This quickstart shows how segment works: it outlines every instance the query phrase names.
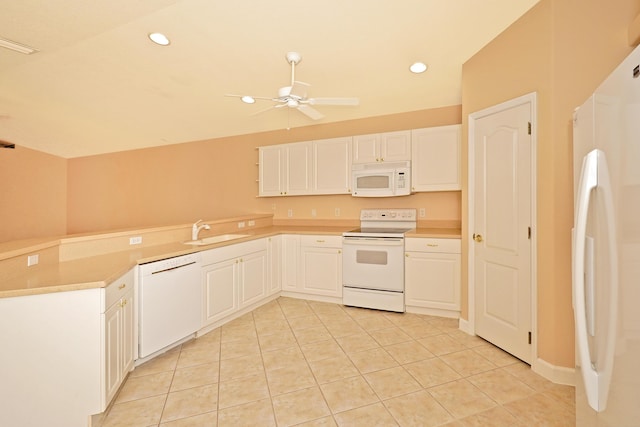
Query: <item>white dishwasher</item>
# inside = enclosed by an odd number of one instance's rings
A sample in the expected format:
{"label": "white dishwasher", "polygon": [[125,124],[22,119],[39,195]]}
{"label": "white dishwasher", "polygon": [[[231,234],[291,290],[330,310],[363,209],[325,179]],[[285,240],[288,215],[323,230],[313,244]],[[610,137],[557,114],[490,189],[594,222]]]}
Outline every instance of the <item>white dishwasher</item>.
{"label": "white dishwasher", "polygon": [[139,272],[139,358],[144,358],[194,333],[201,328],[202,320],[202,290],[200,264],[200,253],[195,253],[139,265]]}

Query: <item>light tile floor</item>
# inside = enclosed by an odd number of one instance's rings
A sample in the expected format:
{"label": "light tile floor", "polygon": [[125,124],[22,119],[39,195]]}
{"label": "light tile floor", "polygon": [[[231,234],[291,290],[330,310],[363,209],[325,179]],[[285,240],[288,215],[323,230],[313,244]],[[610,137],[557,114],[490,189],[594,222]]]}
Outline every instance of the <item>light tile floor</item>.
{"label": "light tile floor", "polygon": [[554,384],[532,372],[527,365],[481,339],[457,330],[457,320],[422,315],[391,313],[281,297],[205,335],[190,341],[136,368],[130,375],[103,421],[103,427],[126,426],[198,427],[207,426],[439,426],[575,426],[574,388]]}

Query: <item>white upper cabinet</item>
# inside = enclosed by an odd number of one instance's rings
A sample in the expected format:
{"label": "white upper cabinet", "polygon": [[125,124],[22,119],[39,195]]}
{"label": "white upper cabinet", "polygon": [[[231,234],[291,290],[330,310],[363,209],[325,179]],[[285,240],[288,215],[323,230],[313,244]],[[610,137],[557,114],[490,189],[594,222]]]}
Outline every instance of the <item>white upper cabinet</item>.
{"label": "white upper cabinet", "polygon": [[451,125],[438,127],[411,130],[412,156],[412,191],[416,192],[461,190],[461,125]]}
{"label": "white upper cabinet", "polygon": [[353,163],[369,163],[382,162],[411,160],[411,131],[400,131],[377,134],[353,136]]}
{"label": "white upper cabinet", "polygon": [[304,143],[287,144],[286,149],[287,153],[286,157],[285,168],[287,177],[286,181],[285,195],[298,195],[309,194],[311,190],[312,164],[312,142],[302,142]]}
{"label": "white upper cabinet", "polygon": [[259,147],[259,196],[275,196],[282,195],[285,184],[283,174],[285,168],[284,165],[285,157],[283,153],[283,147],[279,145]]}
{"label": "white upper cabinet", "polygon": [[312,194],[349,194],[351,191],[350,187],[351,173],[351,165],[352,137],[337,138],[313,141],[313,166],[314,176],[312,182],[313,189]]}
{"label": "white upper cabinet", "polygon": [[296,143],[259,147],[259,196],[276,196],[310,194],[311,190],[312,164],[312,146],[311,142]]}

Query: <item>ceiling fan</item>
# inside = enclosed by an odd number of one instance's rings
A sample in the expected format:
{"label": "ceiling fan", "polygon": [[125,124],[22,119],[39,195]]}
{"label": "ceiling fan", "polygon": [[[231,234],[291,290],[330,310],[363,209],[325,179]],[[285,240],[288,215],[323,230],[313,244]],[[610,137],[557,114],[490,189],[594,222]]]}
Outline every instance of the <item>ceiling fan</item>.
{"label": "ceiling fan", "polygon": [[312,85],[295,80],[295,66],[300,63],[302,58],[300,54],[296,52],[287,52],[286,59],[291,66],[291,78],[290,85],[278,89],[278,93],[277,97],[259,97],[243,95],[235,95],[229,94],[225,96],[238,97],[244,102],[251,104],[258,100],[269,100],[276,103],[276,104],[264,110],[259,111],[256,114],[272,109],[287,107],[290,109],[296,109],[310,118],[317,121],[325,116],[311,106],[318,105],[351,106],[355,106],[359,105],[359,98],[308,98],[306,88]]}

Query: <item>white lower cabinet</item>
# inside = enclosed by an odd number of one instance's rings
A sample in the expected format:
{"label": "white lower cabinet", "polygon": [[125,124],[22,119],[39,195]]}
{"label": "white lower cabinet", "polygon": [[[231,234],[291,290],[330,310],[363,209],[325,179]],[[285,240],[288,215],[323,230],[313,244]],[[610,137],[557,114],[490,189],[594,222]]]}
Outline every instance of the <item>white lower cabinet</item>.
{"label": "white lower cabinet", "polygon": [[460,239],[410,238],[405,238],[405,304],[410,312],[412,307],[420,309],[427,309],[426,313],[454,317],[459,317],[460,307],[461,245]]}
{"label": "white lower cabinet", "polygon": [[282,235],[282,295],[304,298],[316,296],[318,300],[341,302],[342,294],[342,237],[331,235]]}
{"label": "white lower cabinet", "polygon": [[298,291],[298,263],[300,247],[300,235],[282,235],[281,246],[282,252],[282,268],[281,275],[282,291]]}
{"label": "white lower cabinet", "polygon": [[204,312],[203,326],[209,325],[228,316],[245,307],[257,302],[266,297],[270,287],[269,272],[268,239],[263,239],[252,241],[209,250],[202,252],[202,272],[204,292]]}
{"label": "white lower cabinet", "polygon": [[300,245],[300,274],[301,278],[300,289],[303,293],[342,298],[342,236],[326,236],[302,235]]}
{"label": "white lower cabinet", "polygon": [[135,275],[133,269],[105,288],[105,305],[106,309],[101,315],[104,328],[104,372],[102,376],[104,383],[102,406],[104,410],[112,400],[129,371],[133,368],[134,358],[133,343],[134,325],[133,321],[134,311],[134,301],[133,294]]}
{"label": "white lower cabinet", "polygon": [[278,293],[281,291],[282,275],[282,236],[280,235],[268,237],[268,253],[269,257],[268,264],[270,268],[269,281],[268,295],[273,295]]}

